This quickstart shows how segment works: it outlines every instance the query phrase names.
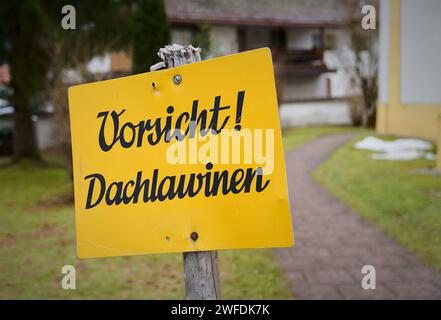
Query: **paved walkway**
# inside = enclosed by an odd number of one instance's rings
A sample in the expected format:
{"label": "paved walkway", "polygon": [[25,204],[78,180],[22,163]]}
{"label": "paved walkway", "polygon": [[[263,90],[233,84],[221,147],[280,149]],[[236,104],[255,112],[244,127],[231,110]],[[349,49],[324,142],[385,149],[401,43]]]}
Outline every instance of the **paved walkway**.
{"label": "paved walkway", "polygon": [[[277,254],[293,291],[299,299],[441,299],[441,274],[425,265],[416,257],[392,239],[384,234],[314,182],[310,176],[311,172],[327,159],[334,150],[350,139],[351,135],[335,135],[316,139],[291,152],[286,155],[288,181],[296,244],[294,248],[277,249]],[[364,290],[361,285],[362,265],[373,265],[376,269],[376,290]]]}

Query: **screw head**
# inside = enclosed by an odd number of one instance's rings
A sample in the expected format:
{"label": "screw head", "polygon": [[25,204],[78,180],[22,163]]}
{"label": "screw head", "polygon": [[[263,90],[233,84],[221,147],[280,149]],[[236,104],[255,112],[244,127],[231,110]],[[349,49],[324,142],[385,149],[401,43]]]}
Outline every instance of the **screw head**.
{"label": "screw head", "polygon": [[190,236],[190,238],[194,241],[196,241],[198,238],[198,233],[196,232],[192,232]]}
{"label": "screw head", "polygon": [[175,75],[173,78],[173,80],[176,85],[179,85],[182,81],[182,77],[179,75]]}

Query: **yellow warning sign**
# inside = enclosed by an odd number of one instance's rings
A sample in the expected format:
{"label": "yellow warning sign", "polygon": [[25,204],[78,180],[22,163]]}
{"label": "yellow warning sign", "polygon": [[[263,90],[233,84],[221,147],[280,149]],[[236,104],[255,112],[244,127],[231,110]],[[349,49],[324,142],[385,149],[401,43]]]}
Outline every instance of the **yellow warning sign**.
{"label": "yellow warning sign", "polygon": [[292,246],[293,239],[280,126],[271,53],[269,49],[260,49],[159,71],[70,87],[69,95],[74,174],[77,247],[79,257],[84,258],[141,254],[225,249]]}

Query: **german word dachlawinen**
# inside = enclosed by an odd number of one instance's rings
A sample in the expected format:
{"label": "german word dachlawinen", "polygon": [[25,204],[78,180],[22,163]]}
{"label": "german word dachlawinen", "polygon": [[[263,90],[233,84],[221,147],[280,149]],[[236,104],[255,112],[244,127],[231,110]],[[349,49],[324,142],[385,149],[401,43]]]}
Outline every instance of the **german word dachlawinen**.
{"label": "german word dachlawinen", "polygon": [[[158,168],[154,168],[149,172],[137,171],[125,181],[107,181],[103,175],[97,172],[86,175],[84,179],[88,184],[87,196],[85,206],[87,210],[102,204],[109,206],[143,202],[144,203],[194,197],[199,194],[209,197],[230,194],[247,193],[251,191],[262,192],[268,187],[270,180],[264,178],[261,167],[238,168],[234,170],[228,170],[216,171],[212,163],[206,163],[204,172],[197,172],[173,176],[162,174]],[[212,109],[199,110],[199,101],[195,99],[190,112],[182,112],[176,116],[173,105],[167,107],[167,117],[163,118],[141,120],[137,124],[124,120],[125,109],[100,112],[96,117],[101,121],[98,137],[99,148],[104,152],[111,152],[116,145],[126,149],[130,148],[153,147],[159,143],[168,143],[174,139],[181,140],[194,138],[196,130],[201,133],[211,131],[212,134],[219,134],[232,118],[227,112],[231,106],[221,106],[221,96],[216,96]],[[235,130],[240,130],[245,95],[245,91],[238,91],[235,118]]]}

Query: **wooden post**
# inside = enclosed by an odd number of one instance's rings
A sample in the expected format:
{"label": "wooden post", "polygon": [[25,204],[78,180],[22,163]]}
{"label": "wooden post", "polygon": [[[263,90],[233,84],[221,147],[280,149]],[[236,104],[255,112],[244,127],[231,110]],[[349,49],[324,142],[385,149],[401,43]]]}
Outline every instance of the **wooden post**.
{"label": "wooden post", "polygon": [[[217,251],[200,251],[196,252],[186,252],[183,254],[185,278],[186,299],[191,300],[215,300],[220,299],[220,286],[218,264],[218,258]],[[201,61],[200,53],[200,49],[192,46],[182,46],[174,44],[160,49],[158,54],[163,61],[151,67],[150,70],[153,71],[164,68],[171,68],[189,63]],[[193,232],[187,236],[193,241],[197,241],[199,235]],[[174,81],[178,84],[186,79],[179,78],[179,75],[175,75]]]}
{"label": "wooden post", "polygon": [[218,258],[217,251],[202,251],[198,252],[187,252],[183,254],[184,262],[185,281],[186,295],[186,299],[191,300],[216,300],[220,299],[220,286],[218,266]]}

